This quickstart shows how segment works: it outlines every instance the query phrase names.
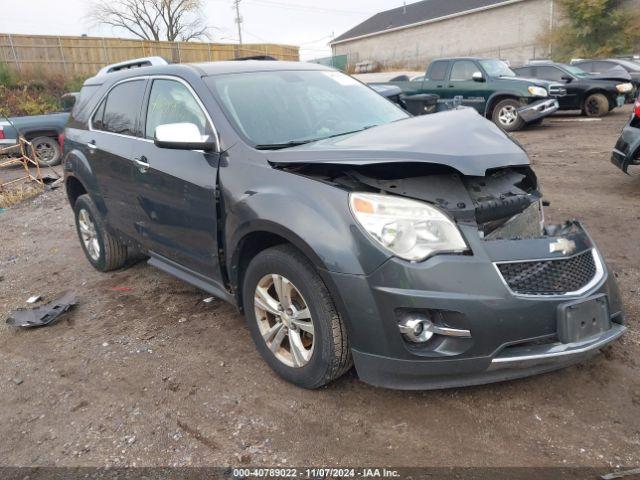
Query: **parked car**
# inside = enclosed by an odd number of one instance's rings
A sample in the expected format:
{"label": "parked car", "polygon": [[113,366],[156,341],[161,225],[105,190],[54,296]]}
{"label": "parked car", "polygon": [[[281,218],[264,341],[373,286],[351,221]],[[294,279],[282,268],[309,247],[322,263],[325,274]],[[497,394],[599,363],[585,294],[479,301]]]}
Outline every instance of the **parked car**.
{"label": "parked car", "polygon": [[554,226],[544,226],[540,187],[524,150],[496,126],[468,107],[414,118],[351,77],[317,64],[248,61],[154,66],[98,76],[85,82],[86,101],[76,108],[66,130],[64,170],[68,198],[74,212],[79,239],[88,260],[99,272],[123,268],[131,250],[148,254],[150,264],[237,306],[245,315],[249,331],[262,357],[282,378],[302,387],[317,388],[341,376],[353,363],[361,379],[374,385],[407,389],[441,388],[495,382],[550,371],[584,360],[625,333],[623,310],[616,282],[595,243],[581,225],[574,221]]}
{"label": "parked car", "polygon": [[513,69],[519,77],[538,78],[564,84],[567,94],[559,99],[560,110],[581,110],[583,114],[589,117],[601,117],[606,115],[612,110],[625,104],[625,96],[633,90],[633,85],[624,79],[612,79],[608,76],[600,76],[592,75],[575,66],[552,62],[530,64],[523,67]]}
{"label": "parked car", "polygon": [[640,165],[640,96],[635,102],[633,115],[623,130],[621,135],[617,142],[613,151],[611,159],[612,163],[626,173],[631,165]]}
{"label": "parked car", "polygon": [[615,68],[623,68],[630,76],[632,82],[636,90],[640,88],[640,64],[627,59],[598,59],[596,60],[584,59],[570,61],[572,65],[576,66],[589,73],[596,74],[601,74],[606,73]]}
{"label": "parked car", "polygon": [[23,137],[30,142],[41,164],[52,166],[60,164],[62,156],[62,147],[64,142],[63,131],[79,93],[68,93],[61,98],[61,112],[44,115],[13,117],[6,119],[0,118],[0,148],[12,147],[17,145],[19,136]]}
{"label": "parked car", "polygon": [[450,101],[457,97],[461,97],[464,106],[469,106],[493,121],[504,130],[509,131],[520,130],[528,124],[539,123],[547,116],[555,112],[559,107],[557,99],[565,93],[563,86],[540,80],[517,78],[515,73],[502,60],[481,58],[452,58],[436,60],[430,64],[424,78],[404,81],[390,82],[401,88],[406,95],[425,94],[434,94],[439,96],[442,101]]}

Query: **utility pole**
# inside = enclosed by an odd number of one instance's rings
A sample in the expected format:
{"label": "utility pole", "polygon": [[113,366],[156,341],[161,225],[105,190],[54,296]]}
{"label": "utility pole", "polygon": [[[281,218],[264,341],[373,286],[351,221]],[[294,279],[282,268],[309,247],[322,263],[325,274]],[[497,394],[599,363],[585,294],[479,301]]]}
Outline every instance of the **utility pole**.
{"label": "utility pole", "polygon": [[242,25],[243,21],[242,17],[240,13],[240,4],[241,0],[234,0],[234,4],[236,15],[235,21],[237,25],[238,29],[238,52],[237,57],[241,57],[241,51],[243,43],[242,38]]}

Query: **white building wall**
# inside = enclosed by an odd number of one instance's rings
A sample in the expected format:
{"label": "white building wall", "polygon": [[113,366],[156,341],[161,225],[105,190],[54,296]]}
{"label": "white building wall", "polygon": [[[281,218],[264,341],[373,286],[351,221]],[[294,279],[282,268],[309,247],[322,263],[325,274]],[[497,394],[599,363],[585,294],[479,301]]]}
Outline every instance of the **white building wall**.
{"label": "white building wall", "polygon": [[[434,58],[453,56],[482,56],[497,57],[508,60],[514,65],[523,63],[533,58],[545,58],[548,54],[548,46],[540,44],[539,36],[549,30],[555,0],[525,0],[520,2],[427,24],[337,44],[333,46],[333,55],[348,55],[351,64],[361,61],[373,60],[387,66],[421,69]],[[559,6],[555,5],[556,15]]]}

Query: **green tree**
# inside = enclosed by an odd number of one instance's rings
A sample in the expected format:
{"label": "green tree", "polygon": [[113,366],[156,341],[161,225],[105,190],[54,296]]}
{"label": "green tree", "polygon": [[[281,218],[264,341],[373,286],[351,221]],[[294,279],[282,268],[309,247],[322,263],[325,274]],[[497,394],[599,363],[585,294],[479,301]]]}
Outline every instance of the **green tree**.
{"label": "green tree", "polygon": [[557,0],[564,18],[542,39],[551,46],[552,57],[558,61],[567,61],[573,58],[594,58],[612,56],[617,54],[636,53],[640,44],[640,12],[627,6],[625,0]]}

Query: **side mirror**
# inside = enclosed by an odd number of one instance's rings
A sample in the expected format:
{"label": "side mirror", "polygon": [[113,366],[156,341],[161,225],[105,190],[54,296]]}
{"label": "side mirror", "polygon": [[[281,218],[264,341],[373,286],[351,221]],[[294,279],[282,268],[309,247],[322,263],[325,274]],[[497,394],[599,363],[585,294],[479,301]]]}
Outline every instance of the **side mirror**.
{"label": "side mirror", "polygon": [[472,79],[476,82],[484,82],[486,81],[484,75],[479,71],[477,71],[472,74]]}
{"label": "side mirror", "polygon": [[569,76],[562,76],[561,79],[567,83],[571,83],[573,81],[573,77]]}
{"label": "side mirror", "polygon": [[210,136],[204,136],[200,134],[200,130],[195,124],[189,123],[176,123],[172,124],[159,125],[156,129],[154,143],[158,148],[181,150],[197,150],[210,151],[215,149],[215,143]]}

